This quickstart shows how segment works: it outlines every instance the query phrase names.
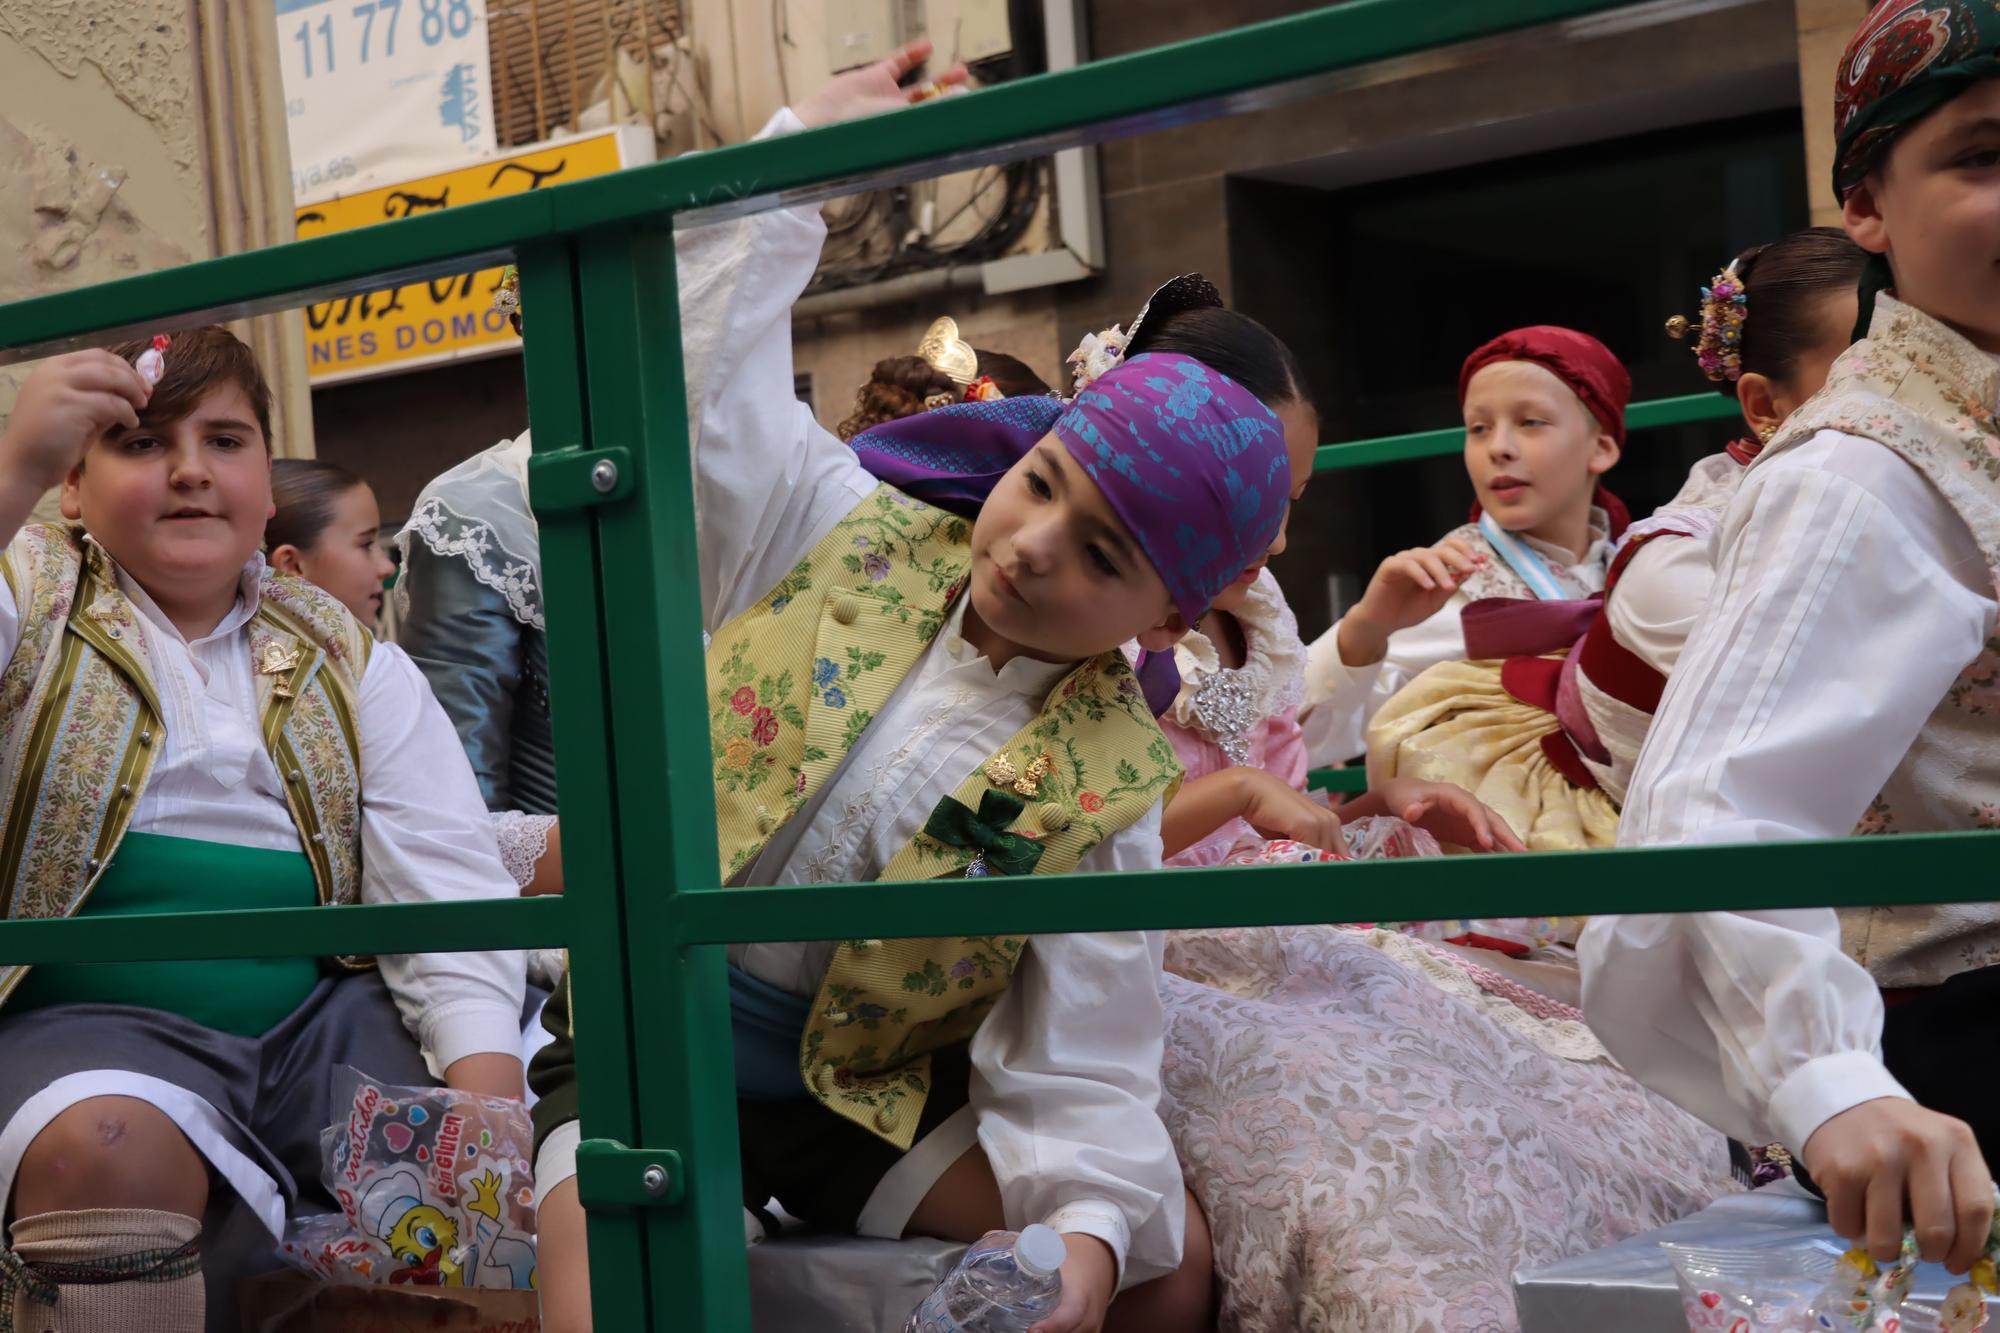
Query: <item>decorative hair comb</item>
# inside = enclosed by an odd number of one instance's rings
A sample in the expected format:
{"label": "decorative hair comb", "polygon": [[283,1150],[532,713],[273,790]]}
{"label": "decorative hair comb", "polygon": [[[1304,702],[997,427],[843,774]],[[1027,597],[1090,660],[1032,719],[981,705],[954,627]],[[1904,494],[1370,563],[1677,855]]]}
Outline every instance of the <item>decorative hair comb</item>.
{"label": "decorative hair comb", "polygon": [[962,389],[973,381],[979,371],[977,354],[970,344],[960,338],[958,327],[951,317],[942,317],[931,323],[915,353]]}
{"label": "decorative hair comb", "polygon": [[172,341],[169,335],[162,334],[153,336],[150,346],[139,354],[134,363],[136,371],[148,386],[157,386],[165,373],[164,354]]}
{"label": "decorative hair comb", "polygon": [[[1711,285],[1702,289],[1700,335],[1694,349],[1699,367],[1712,382],[1735,381],[1741,378],[1741,327],[1747,312],[1747,294],[1737,271],[1739,261],[1733,259],[1726,269],[1715,276]],[[1666,323],[1666,333],[1677,340],[1685,339],[1694,327],[1685,316],[1675,316]]]}
{"label": "decorative hair comb", "polygon": [[1087,333],[1065,363],[1071,366],[1075,393],[1079,392],[1122,361],[1131,347],[1138,343],[1149,321],[1159,322],[1184,311],[1202,308],[1220,308],[1224,304],[1218,290],[1199,272],[1174,277],[1156,288],[1133,321],[1129,334],[1116,324],[1095,333]]}

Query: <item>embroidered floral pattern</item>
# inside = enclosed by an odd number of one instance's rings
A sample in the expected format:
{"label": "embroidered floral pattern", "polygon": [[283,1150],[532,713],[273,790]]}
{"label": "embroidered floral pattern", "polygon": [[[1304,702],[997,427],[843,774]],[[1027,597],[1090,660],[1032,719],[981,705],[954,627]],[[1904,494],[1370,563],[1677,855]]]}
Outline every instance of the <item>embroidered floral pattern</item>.
{"label": "embroidered floral pattern", "polygon": [[711,740],[717,785],[725,791],[756,791],[778,771],[777,757],[768,752],[784,726],[802,730],[805,724],[800,705],[793,700],[794,678],[789,669],[776,674],[762,673],[746,658],[748,639],[732,644],[729,657],[716,669],[723,682],[711,711]]}
{"label": "embroidered floral pattern", "polygon": [[1879,795],[1870,804],[1853,832],[1858,836],[1880,835],[1896,832],[1895,819],[1885,798]]}
{"label": "embroidered floral pattern", "polygon": [[1975,716],[2000,716],[2000,639],[1991,639],[1985,646],[1977,658],[1967,666],[1950,688],[1947,697],[1953,705]]}
{"label": "embroidered floral pattern", "polygon": [[1510,1285],[1513,1272],[1596,1249],[1685,1216],[1732,1189],[1723,1139],[1605,1061],[1561,1059],[1497,1018],[1490,1005],[1445,989],[1369,942],[1366,933],[1326,927],[1173,932],[1162,989],[1168,1015],[1161,1112],[1210,1226],[1221,1283],[1221,1327],[1244,1333],[1445,1333],[1501,1333],[1518,1327]]}
{"label": "embroidered floral pattern", "polygon": [[[109,821],[129,816],[133,800],[113,801],[115,783],[126,782],[137,796],[164,746],[164,726],[144,705],[143,631],[131,602],[117,591],[101,554],[61,527],[24,529],[6,556],[27,590],[28,627],[0,685],[0,731],[7,753],[18,755],[27,732],[41,728],[49,735],[48,758],[32,821],[7,835],[20,852],[19,870],[7,893],[6,916],[60,917],[76,910]],[[327,871],[319,885],[327,902],[353,901],[359,892],[359,768],[336,705],[352,715],[371,640],[331,598],[298,580],[268,574],[260,590],[260,610],[251,627],[249,651],[281,625],[288,645],[304,637],[318,648],[318,668],[290,706],[290,717],[272,753],[296,756],[280,770],[298,769],[305,778],[312,819],[323,834]],[[52,652],[69,655],[68,691],[52,697],[49,684],[66,673],[46,660]],[[91,633],[65,634],[62,629],[79,602],[90,619]],[[8,989],[18,969],[0,968],[0,994]],[[24,693],[16,685],[23,672],[41,682]]]}

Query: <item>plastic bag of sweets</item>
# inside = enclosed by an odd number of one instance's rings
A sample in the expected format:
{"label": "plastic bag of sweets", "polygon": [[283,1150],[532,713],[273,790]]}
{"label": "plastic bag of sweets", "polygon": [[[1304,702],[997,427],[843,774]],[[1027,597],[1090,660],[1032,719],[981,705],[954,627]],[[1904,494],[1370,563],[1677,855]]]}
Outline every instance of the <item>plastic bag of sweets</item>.
{"label": "plastic bag of sweets", "polygon": [[525,1289],[534,1284],[535,1262],[530,1118],[523,1103],[437,1088],[384,1085],[349,1067],[335,1070],[334,1095],[342,1117],[321,1134],[323,1181],[341,1207],[341,1214],[297,1219],[288,1227],[282,1254],[294,1267],[332,1282]]}

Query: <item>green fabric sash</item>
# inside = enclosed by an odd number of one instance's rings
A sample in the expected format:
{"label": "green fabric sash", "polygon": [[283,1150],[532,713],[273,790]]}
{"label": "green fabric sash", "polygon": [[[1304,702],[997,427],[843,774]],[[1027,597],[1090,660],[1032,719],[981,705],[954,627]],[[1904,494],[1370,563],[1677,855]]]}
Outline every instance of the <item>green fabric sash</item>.
{"label": "green fabric sash", "polygon": [[[6,1007],[9,1014],[61,1004],[96,1003],[143,1007],[177,1014],[212,1029],[244,1037],[260,1036],[292,1013],[305,999],[321,976],[318,960],[309,958],[194,960],[147,963],[55,965],[33,967]],[[313,906],[319,901],[310,861],[302,854],[129,831],[78,916]]]}

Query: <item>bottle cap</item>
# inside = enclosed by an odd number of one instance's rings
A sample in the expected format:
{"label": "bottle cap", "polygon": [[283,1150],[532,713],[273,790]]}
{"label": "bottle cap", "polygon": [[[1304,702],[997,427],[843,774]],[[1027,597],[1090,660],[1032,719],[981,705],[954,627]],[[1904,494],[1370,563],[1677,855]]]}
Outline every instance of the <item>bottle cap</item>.
{"label": "bottle cap", "polygon": [[1021,1232],[1015,1246],[1015,1256],[1021,1270],[1033,1276],[1042,1277],[1058,1272],[1067,1257],[1066,1245],[1059,1234],[1044,1224],[1031,1224]]}

